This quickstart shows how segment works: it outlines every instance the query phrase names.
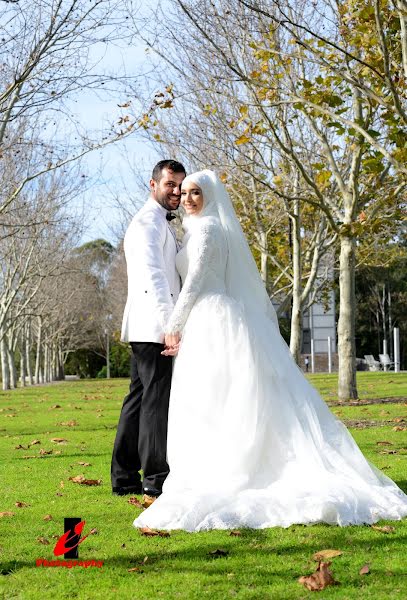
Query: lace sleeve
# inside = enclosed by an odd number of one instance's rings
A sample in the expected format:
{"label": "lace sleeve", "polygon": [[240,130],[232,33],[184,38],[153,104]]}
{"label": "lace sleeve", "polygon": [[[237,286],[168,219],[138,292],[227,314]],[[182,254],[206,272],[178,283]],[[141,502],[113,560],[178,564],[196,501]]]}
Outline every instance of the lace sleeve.
{"label": "lace sleeve", "polygon": [[209,265],[215,249],[215,225],[209,222],[202,224],[198,231],[194,231],[189,241],[190,249],[188,272],[175,306],[166,328],[166,333],[170,333],[181,332],[184,327],[190,312],[203,286],[203,283],[209,269]]}

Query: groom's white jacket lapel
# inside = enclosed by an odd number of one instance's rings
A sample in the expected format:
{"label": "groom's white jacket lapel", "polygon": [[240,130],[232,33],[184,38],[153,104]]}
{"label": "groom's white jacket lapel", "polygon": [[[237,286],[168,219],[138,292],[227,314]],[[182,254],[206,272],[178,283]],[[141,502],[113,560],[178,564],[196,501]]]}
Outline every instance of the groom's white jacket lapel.
{"label": "groom's white jacket lapel", "polygon": [[133,219],[128,228],[124,240],[124,248],[127,266],[128,284],[128,295],[123,317],[121,337],[122,341],[135,342],[153,342],[164,343],[164,332],[180,290],[180,279],[175,266],[175,260],[177,249],[175,234],[166,218],[167,210],[156,201],[151,196]]}

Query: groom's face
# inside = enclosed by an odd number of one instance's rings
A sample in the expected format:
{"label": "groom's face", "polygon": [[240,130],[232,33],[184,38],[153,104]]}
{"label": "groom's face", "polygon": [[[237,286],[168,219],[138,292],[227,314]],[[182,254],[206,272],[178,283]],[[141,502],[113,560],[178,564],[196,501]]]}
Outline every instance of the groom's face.
{"label": "groom's face", "polygon": [[181,186],[182,182],[185,177],[185,173],[176,173],[166,168],[164,168],[161,173],[161,177],[158,182],[151,178],[150,185],[152,196],[158,203],[169,211],[175,210],[179,207],[181,195]]}

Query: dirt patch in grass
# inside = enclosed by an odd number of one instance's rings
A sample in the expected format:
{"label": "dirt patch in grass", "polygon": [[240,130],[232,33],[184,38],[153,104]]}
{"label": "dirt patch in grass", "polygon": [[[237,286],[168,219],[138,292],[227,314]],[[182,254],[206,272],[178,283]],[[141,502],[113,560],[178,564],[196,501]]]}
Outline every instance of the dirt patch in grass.
{"label": "dirt patch in grass", "polygon": [[325,401],[330,406],[359,406],[366,405],[385,404],[389,403],[396,404],[407,404],[407,397],[404,396],[400,397],[394,397],[374,399],[364,399],[344,401]]}

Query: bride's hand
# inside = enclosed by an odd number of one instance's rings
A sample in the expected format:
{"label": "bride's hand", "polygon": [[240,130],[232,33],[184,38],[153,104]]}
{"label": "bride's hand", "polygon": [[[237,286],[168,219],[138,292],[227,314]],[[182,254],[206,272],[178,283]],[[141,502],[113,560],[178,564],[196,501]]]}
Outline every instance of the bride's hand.
{"label": "bride's hand", "polygon": [[180,336],[179,332],[172,334],[165,334],[165,350],[160,354],[167,356],[174,356],[178,353],[180,344]]}
{"label": "bride's hand", "polygon": [[162,355],[167,356],[175,356],[178,354],[179,348],[179,343],[178,345],[171,347],[166,347],[161,353]]}

